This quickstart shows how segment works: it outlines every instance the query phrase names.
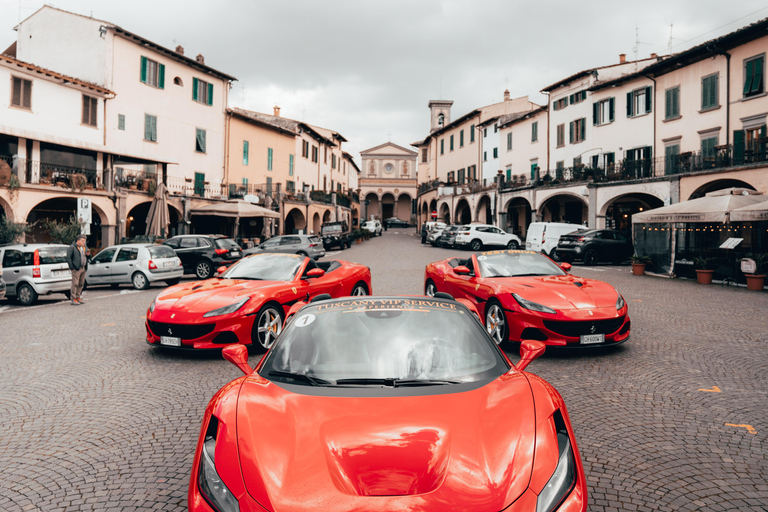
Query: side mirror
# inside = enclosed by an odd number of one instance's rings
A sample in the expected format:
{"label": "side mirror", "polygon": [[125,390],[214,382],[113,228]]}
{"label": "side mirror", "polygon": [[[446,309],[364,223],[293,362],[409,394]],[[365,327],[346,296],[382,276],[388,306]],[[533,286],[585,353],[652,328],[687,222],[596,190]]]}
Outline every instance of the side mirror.
{"label": "side mirror", "polygon": [[571,270],[572,266],[570,263],[566,262],[563,262],[565,263],[560,264],[560,268],[566,272],[568,272]]}
{"label": "side mirror", "polygon": [[248,363],[248,350],[246,346],[239,344],[234,344],[225,347],[222,351],[222,354],[225,359],[239,368],[244,374],[248,375],[253,372],[253,368],[250,367]]}
{"label": "side mirror", "polygon": [[453,269],[454,273],[458,275],[468,275],[472,272],[470,270],[467,266],[461,265],[459,265]]}
{"label": "side mirror", "polygon": [[217,269],[217,273],[220,275],[226,271],[227,269],[227,267],[225,266],[221,266]]}
{"label": "side mirror", "polygon": [[313,268],[306,273],[306,277],[309,278],[317,278],[322,277],[325,273],[324,269],[318,268]]}
{"label": "side mirror", "polygon": [[521,358],[515,367],[517,370],[522,371],[534,360],[543,354],[546,350],[546,346],[543,342],[536,340],[523,340],[520,347],[520,354]]}

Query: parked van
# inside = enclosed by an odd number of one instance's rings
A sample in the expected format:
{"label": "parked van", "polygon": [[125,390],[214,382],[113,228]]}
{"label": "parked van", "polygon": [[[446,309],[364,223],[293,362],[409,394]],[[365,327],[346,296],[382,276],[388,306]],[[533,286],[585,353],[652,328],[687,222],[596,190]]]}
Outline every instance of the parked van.
{"label": "parked van", "polygon": [[555,259],[555,252],[560,236],[573,232],[586,230],[585,227],[577,224],[550,222],[533,222],[528,227],[526,235],[526,249],[543,253]]}

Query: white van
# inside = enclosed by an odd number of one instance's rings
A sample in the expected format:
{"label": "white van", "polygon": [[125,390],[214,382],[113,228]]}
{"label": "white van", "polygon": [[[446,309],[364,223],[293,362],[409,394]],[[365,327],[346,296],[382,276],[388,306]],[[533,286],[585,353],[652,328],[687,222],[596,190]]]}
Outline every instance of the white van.
{"label": "white van", "polygon": [[526,249],[543,253],[554,258],[554,251],[557,247],[560,236],[566,234],[576,231],[587,230],[584,226],[576,224],[551,222],[533,222],[528,227],[526,235]]}

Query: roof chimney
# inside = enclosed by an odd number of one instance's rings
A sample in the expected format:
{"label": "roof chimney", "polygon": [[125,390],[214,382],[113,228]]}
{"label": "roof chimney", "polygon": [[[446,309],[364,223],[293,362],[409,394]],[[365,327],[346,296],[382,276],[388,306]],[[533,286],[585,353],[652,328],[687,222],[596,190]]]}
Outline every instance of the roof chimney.
{"label": "roof chimney", "polygon": [[651,58],[655,59],[659,58],[658,57],[657,53],[651,53],[650,56]]}
{"label": "roof chimney", "polygon": [[504,91],[504,101],[509,101],[510,99],[510,92],[508,89]]}
{"label": "roof chimney", "polygon": [[626,63],[626,54],[622,54],[624,53],[620,54],[619,55],[619,61],[621,64]]}
{"label": "roof chimney", "polygon": [[179,45],[175,48],[175,52],[179,54],[180,55],[184,55],[184,48],[180,45]]}
{"label": "roof chimney", "polygon": [[202,54],[198,54],[196,58],[196,61],[202,64],[204,64],[204,58]]}
{"label": "roof chimney", "polygon": [[274,116],[276,117],[280,117],[280,108],[279,106],[275,106],[273,107],[274,111]]}

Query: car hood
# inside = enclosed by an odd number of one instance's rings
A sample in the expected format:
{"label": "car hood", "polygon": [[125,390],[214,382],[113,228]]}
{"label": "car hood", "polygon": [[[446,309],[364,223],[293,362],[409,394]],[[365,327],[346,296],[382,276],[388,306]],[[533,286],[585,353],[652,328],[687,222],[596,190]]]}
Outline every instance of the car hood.
{"label": "car hood", "polygon": [[203,314],[211,310],[231,304],[247,296],[257,293],[262,294],[270,294],[273,289],[286,286],[288,283],[281,281],[265,281],[226,279],[214,279],[205,280],[177,285],[169,288],[157,296],[153,318],[171,309],[174,313],[198,313]]}
{"label": "car hood", "polygon": [[[423,509],[500,511],[526,490],[531,476],[535,438],[535,421],[532,394],[525,375],[513,371],[477,389],[457,393],[399,397],[315,396],[291,392],[254,374],[244,382],[238,402],[237,431],[241,468],[249,494],[266,508],[279,511],[312,510],[357,511],[386,511]],[[407,388],[428,393],[436,388]]]}
{"label": "car hood", "polygon": [[488,278],[487,281],[497,289],[506,292],[519,294],[522,298],[559,310],[590,310],[604,308],[611,308],[615,312],[616,308],[617,292],[613,286],[601,281],[573,276],[569,274],[562,276],[546,276],[507,278]]}

